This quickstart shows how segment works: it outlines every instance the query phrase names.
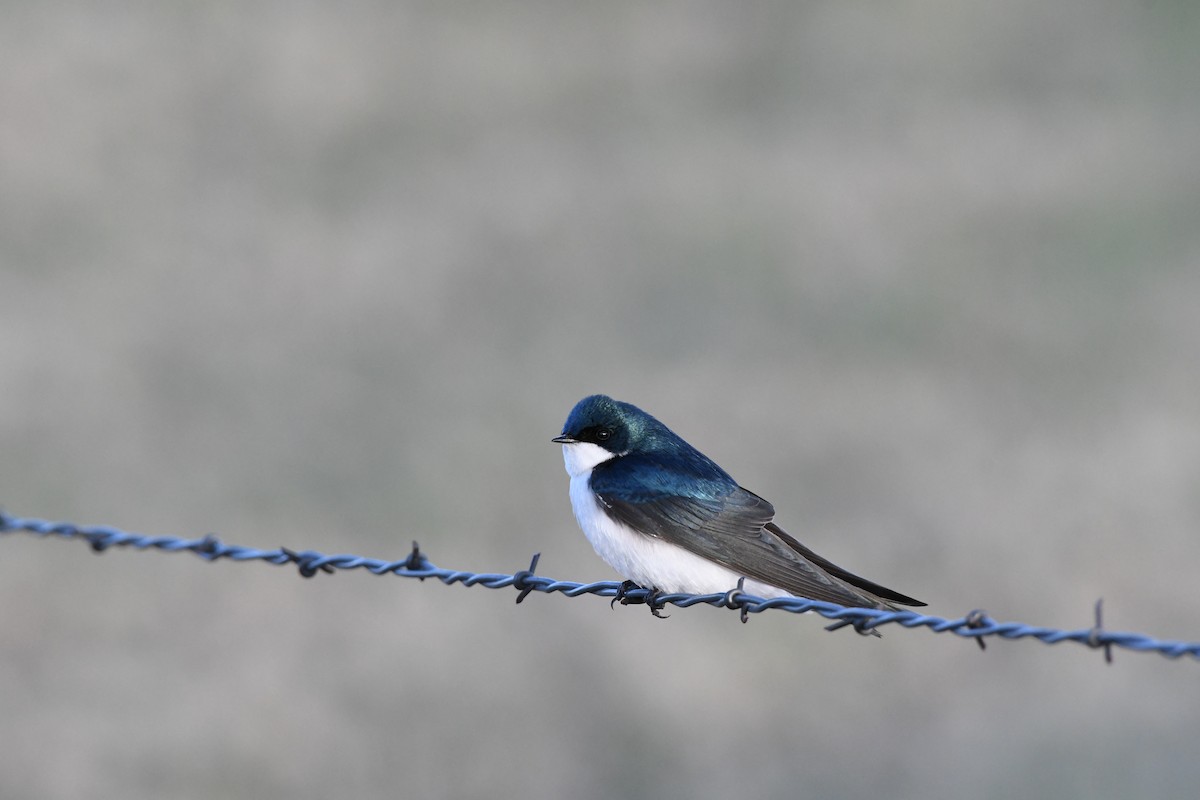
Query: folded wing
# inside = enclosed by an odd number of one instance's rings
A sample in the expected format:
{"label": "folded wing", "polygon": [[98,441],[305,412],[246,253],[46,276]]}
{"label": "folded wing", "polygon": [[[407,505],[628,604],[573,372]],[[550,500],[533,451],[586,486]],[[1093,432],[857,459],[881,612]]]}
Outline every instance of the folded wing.
{"label": "folded wing", "polygon": [[593,487],[607,512],[615,520],[724,566],[739,575],[778,587],[798,596],[852,606],[871,607],[890,607],[892,603],[919,606],[923,603],[850,573],[816,554],[771,522],[775,512],[770,502],[739,486],[725,493],[702,499],[669,494],[624,493],[614,486],[609,492],[593,483]]}

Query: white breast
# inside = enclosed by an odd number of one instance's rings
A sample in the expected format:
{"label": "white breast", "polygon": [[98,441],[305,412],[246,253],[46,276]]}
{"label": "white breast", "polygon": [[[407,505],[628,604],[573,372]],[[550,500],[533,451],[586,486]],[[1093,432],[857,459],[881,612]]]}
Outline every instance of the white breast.
{"label": "white breast", "polygon": [[[615,455],[590,442],[563,445],[565,463],[570,479],[570,496],[574,513],[578,523],[598,555],[625,578],[647,588],[653,588],[670,593],[692,593],[701,594],[725,592],[736,587],[740,575],[722,566],[669,543],[643,534],[610,518],[602,508],[589,483],[593,467]],[[783,589],[748,580],[744,586],[747,593],[765,598],[789,596]]]}

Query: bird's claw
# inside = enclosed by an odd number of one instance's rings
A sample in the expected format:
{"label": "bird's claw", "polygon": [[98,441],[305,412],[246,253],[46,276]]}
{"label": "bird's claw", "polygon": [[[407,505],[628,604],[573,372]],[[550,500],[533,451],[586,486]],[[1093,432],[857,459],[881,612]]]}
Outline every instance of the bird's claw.
{"label": "bird's claw", "polygon": [[649,607],[653,616],[664,620],[670,616],[660,613],[666,604],[659,599],[663,593],[657,589],[650,589],[644,601]]}
{"label": "bird's claw", "polygon": [[610,603],[610,608],[613,608],[618,601],[623,605],[628,605],[627,595],[630,590],[641,588],[633,580],[625,580],[620,585]]}
{"label": "bird's claw", "polygon": [[[631,580],[625,580],[620,585],[610,603],[610,609],[618,602],[623,605],[647,603],[654,617],[665,619],[670,616],[660,613],[665,606],[658,598],[664,593],[656,589],[647,589]],[[630,592],[641,589],[646,592],[645,598],[633,598],[629,596]]]}

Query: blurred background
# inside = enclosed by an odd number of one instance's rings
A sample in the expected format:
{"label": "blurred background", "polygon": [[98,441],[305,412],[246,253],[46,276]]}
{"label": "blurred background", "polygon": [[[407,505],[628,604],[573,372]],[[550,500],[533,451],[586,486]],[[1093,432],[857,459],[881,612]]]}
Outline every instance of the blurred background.
{"label": "blurred background", "polygon": [[[0,28],[0,501],[10,513],[191,537],[214,531],[231,543],[403,558],[415,538],[438,566],[512,573],[541,551],[540,574],[571,580],[615,579],[573,523],[556,435],[575,400],[602,391],[648,409],[777,506],[779,523],[824,556],[955,617],[978,607],[1001,619],[1080,629],[1103,595],[1110,629],[1200,639],[1200,11],[1188,2],[1008,4],[352,3],[8,4]],[[13,798],[638,797],[1183,797],[1200,782],[1198,664],[1118,651],[1113,667],[1083,647],[994,640],[984,654],[969,640],[890,628],[881,641],[824,632],[819,618],[674,609],[667,621],[599,599],[494,592],[351,573],[300,580],[295,570],[118,550],[98,557],[81,543],[13,535],[0,541],[0,797]]]}

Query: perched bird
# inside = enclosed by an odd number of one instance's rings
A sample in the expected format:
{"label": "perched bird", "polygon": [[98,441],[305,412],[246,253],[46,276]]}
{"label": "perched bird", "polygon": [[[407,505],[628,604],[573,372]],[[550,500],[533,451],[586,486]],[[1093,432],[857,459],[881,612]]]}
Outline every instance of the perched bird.
{"label": "perched bird", "polygon": [[822,558],[773,523],[774,508],[768,501],[741,487],[730,475],[652,416],[633,405],[594,394],[577,402],[555,442],[562,444],[566,470],[570,476],[570,496],[575,518],[598,554],[623,577],[653,592],[707,594],[731,591],[745,577],[744,592],[765,598],[796,596],[856,607],[895,609],[895,604],[924,606],[920,601],[859,577]]}

